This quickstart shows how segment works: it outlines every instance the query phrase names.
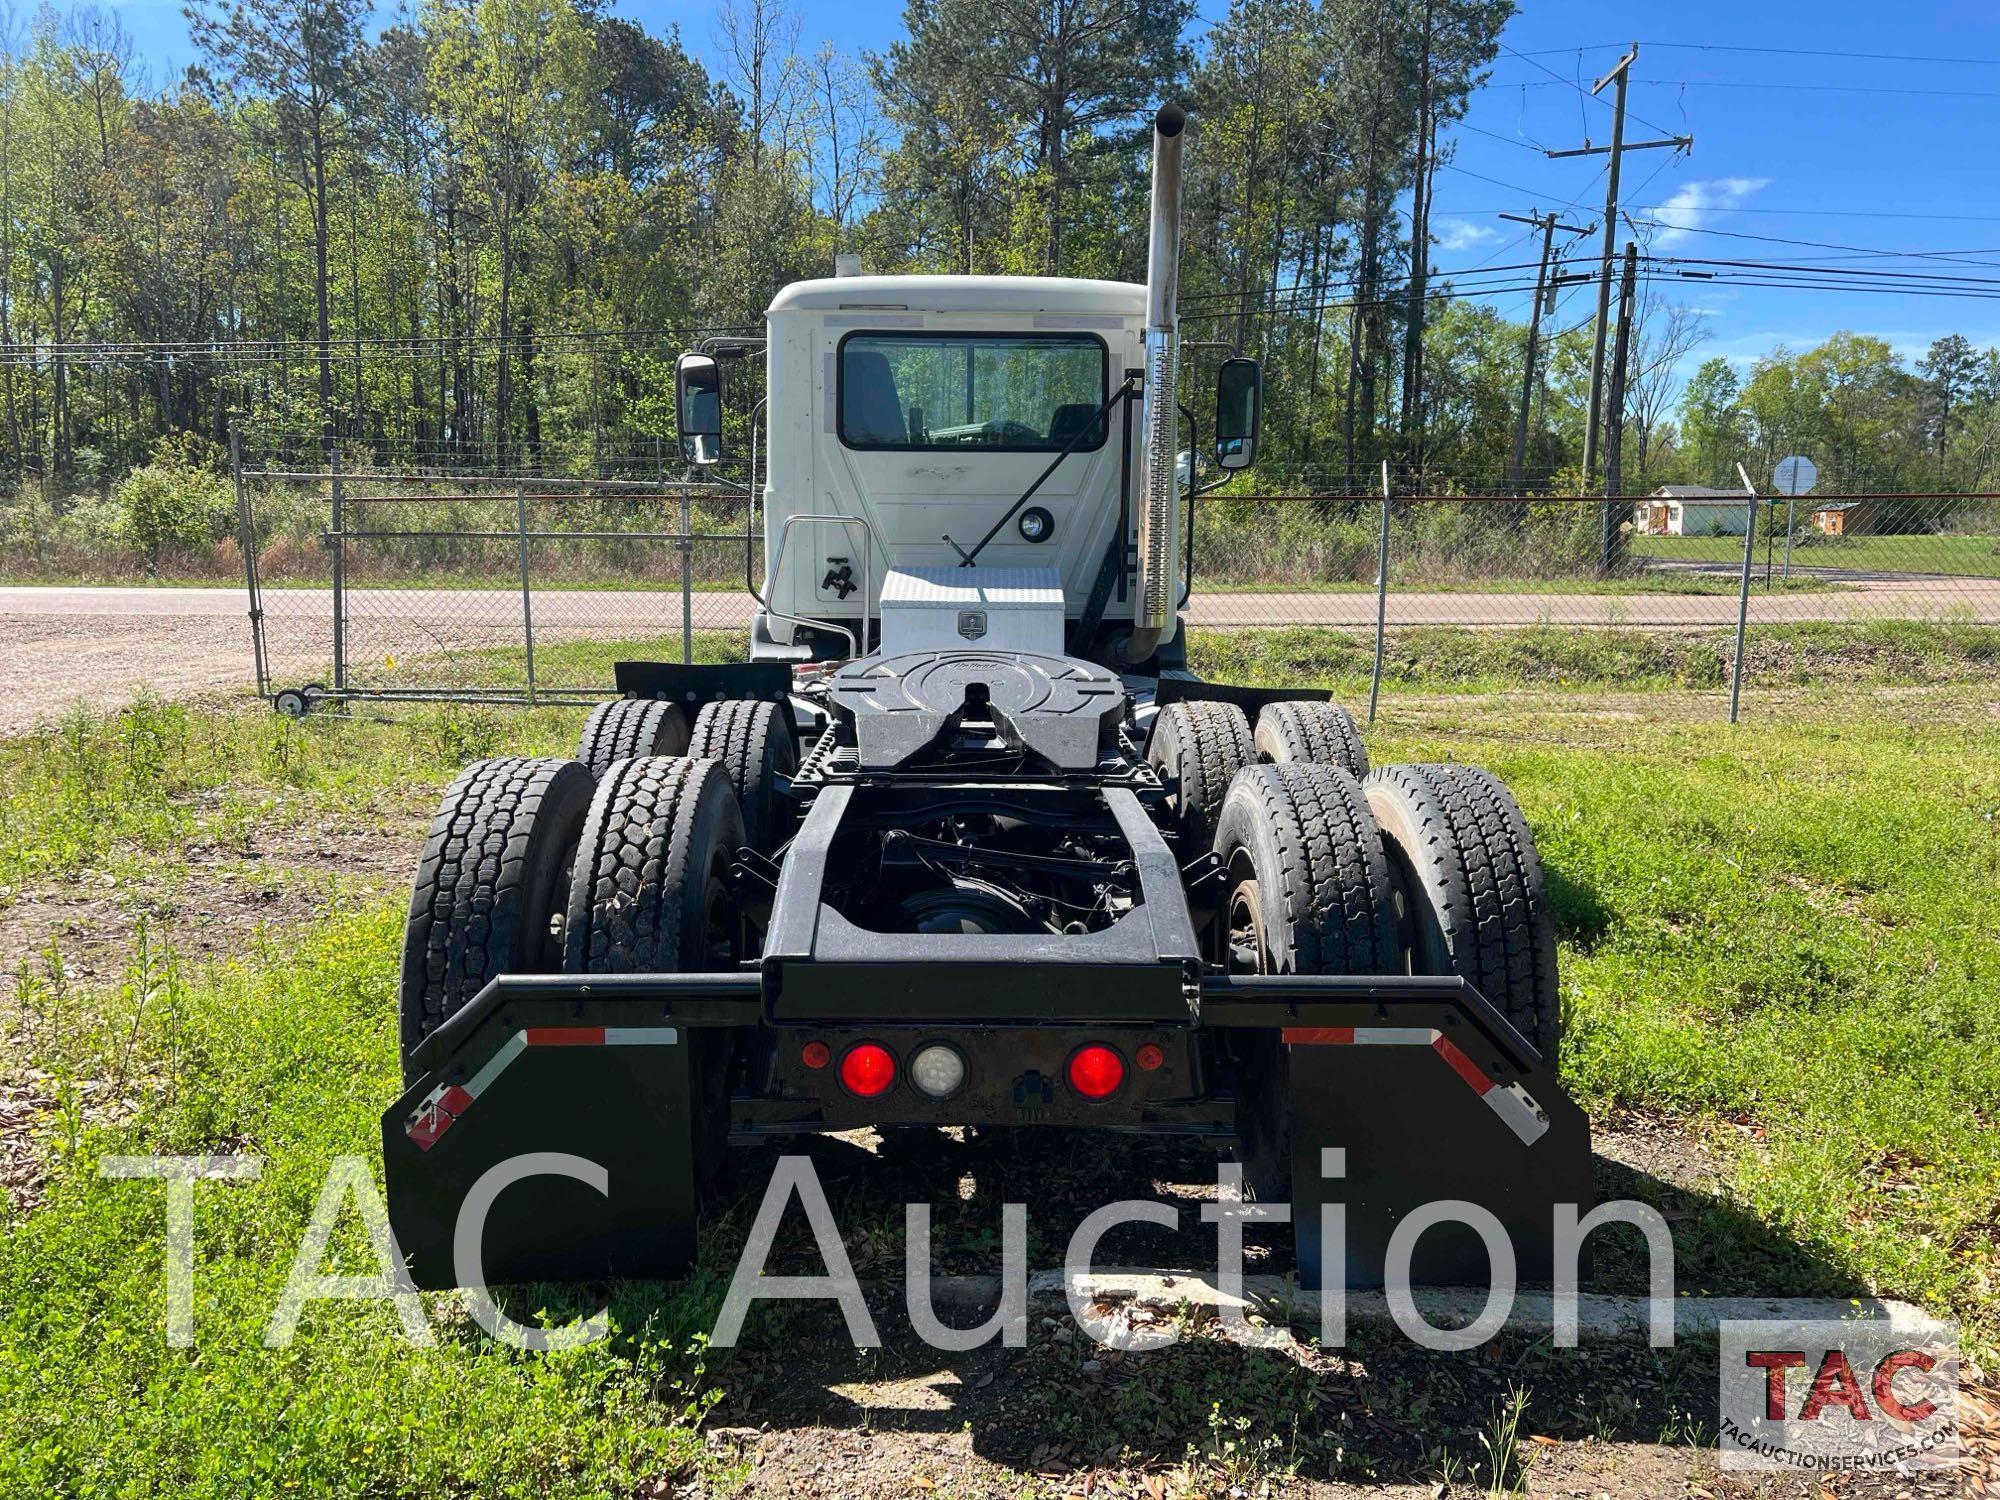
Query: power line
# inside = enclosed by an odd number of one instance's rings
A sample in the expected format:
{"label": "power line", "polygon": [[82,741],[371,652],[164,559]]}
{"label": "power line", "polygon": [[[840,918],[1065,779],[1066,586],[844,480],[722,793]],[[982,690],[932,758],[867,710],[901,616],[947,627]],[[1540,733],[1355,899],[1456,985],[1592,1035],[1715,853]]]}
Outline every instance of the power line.
{"label": "power line", "polygon": [[[1183,306],[1193,303],[1232,300],[1239,300],[1245,296],[1266,297],[1304,292],[1319,293],[1343,289],[1357,289],[1363,284],[1358,279],[1350,279],[1320,283],[1295,283],[1274,288],[1263,286],[1227,289],[1181,297],[1178,302]],[[1537,262],[1523,262],[1492,266],[1478,266],[1438,270],[1430,274],[1446,278],[1476,275],[1484,277],[1514,273],[1535,269]]]}
{"label": "power line", "polygon": [[[1741,44],[1690,43],[1643,41],[1642,45],[1653,48],[1822,57],[1855,60],[2000,66],[2000,58],[1978,58],[1876,53],[1760,46]],[[1626,42],[1609,43],[1523,51],[1510,48],[1504,49],[1526,59],[1544,56],[1565,56],[1574,52],[1621,49]]]}
{"label": "power line", "polygon": [[[1583,98],[1593,98],[1611,108],[1610,101],[1605,100],[1599,95],[1584,89],[1575,80],[1567,79],[1533,58],[1502,43],[1501,50],[1521,58],[1548,75],[1556,82],[1573,89]],[[1674,133],[1632,112],[1627,111],[1633,119],[1662,135],[1670,135]]]}
{"label": "power line", "polygon": [[1539,155],[1546,149],[1531,141],[1517,136],[1509,136],[1474,125],[1467,121],[1461,120],[1455,122],[1455,128],[1474,132],[1510,145],[1514,145]]}
{"label": "power line", "polygon": [[1944,251],[1891,250],[1796,238],[1765,235],[1700,226],[1688,226],[1655,219],[1642,219],[1630,222],[1684,233],[1847,252],[1854,256],[1900,259],[1932,259],[1942,263],[1978,266],[1993,263],[1956,258],[1971,255],[2000,255],[2000,247]]}
{"label": "power line", "polygon": [[1793,274],[1890,281],[1915,281],[1945,285],[1974,285],[2000,288],[2000,277],[1974,277],[1928,272],[1821,266],[1789,262],[1783,263],[1719,258],[1666,256],[1649,258],[1658,264],[1708,265],[1769,271],[1781,271]]}
{"label": "power line", "polygon": [[1856,60],[1988,66],[2000,66],[2000,58],[1976,58],[1923,55],[1874,53],[1733,44],[1659,42],[1646,42],[1647,46],[1678,50],[1711,51],[1834,58]]}
{"label": "power line", "polygon": [[[1768,91],[1872,94],[1926,97],[1986,99],[2000,98],[2000,91],[1960,90],[1824,83],[1770,83],[1744,80],[1665,79],[1633,79],[1635,86],[1673,88],[1717,88]],[[1546,88],[1560,85],[1574,87],[1570,80],[1558,78],[1550,80],[1492,79],[1472,90]]]}
{"label": "power line", "polygon": [[[1743,213],[1800,216],[1814,216],[1961,222],[2000,223],[2000,215],[1933,214],[1908,211],[1891,211],[1866,209],[1836,210],[1797,208],[1780,208],[1746,205],[1731,206],[1700,205],[1700,213]],[[1689,205],[1654,204],[1650,205],[1635,205],[1631,211],[1653,213],[1669,210],[1685,210]]]}
{"label": "power line", "polygon": [[1439,166],[1444,169],[1523,194],[1531,198],[1541,196],[1536,190],[1481,174],[1459,166],[1451,162],[1439,162]]}

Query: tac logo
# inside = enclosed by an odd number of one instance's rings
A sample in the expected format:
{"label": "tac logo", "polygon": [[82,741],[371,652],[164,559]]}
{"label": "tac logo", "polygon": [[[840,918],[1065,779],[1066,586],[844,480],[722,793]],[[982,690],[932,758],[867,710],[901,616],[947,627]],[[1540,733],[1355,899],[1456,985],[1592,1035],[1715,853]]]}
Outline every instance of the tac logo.
{"label": "tac logo", "polygon": [[1903,1472],[1953,1466],[1959,1457],[1956,1405],[1958,1368],[1955,1325],[1941,1322],[1858,1318],[1851,1321],[1725,1321],[1720,1326],[1720,1447],[1724,1469]]}

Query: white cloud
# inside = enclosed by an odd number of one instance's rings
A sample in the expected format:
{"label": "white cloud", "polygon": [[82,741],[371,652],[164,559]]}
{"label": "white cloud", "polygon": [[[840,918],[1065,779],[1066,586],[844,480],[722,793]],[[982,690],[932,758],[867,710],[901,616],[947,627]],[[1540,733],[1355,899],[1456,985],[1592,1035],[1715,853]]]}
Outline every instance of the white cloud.
{"label": "white cloud", "polygon": [[1657,246],[1672,245],[1686,239],[1689,233],[1702,227],[1707,211],[1739,207],[1748,197],[1769,184],[1769,178],[1730,177],[1684,183],[1667,200],[1656,207],[1649,216],[1665,226],[1655,242]]}
{"label": "white cloud", "polygon": [[1448,220],[1436,228],[1435,235],[1437,246],[1445,251],[1463,251],[1497,239],[1498,231],[1491,227],[1465,220]]}

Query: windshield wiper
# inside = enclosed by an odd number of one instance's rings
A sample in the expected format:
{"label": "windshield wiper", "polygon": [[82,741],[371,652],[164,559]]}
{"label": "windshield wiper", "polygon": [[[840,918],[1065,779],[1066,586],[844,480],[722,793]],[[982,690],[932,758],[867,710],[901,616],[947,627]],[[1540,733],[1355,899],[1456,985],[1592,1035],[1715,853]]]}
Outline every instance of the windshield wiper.
{"label": "windshield wiper", "polygon": [[1085,438],[1102,430],[1102,425],[1115,408],[1134,394],[1136,381],[1129,376],[1097,411],[1090,421],[1082,425],[1068,443],[1048,466],[969,551],[958,544],[946,533],[942,539],[960,555],[962,568],[975,566],[979,554],[1036,493],[1042,485]]}

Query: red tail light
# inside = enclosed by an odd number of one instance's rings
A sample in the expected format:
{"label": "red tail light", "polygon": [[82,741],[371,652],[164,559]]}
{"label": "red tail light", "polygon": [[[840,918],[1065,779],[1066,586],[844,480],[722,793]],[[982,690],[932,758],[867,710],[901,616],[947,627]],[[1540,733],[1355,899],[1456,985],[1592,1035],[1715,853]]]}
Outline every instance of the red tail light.
{"label": "red tail light", "polygon": [[814,1070],[824,1069],[831,1060],[831,1049],[825,1041],[814,1040],[806,1043],[801,1050],[801,1060],[805,1067]]}
{"label": "red tail light", "polygon": [[1089,1044],[1077,1050],[1070,1058],[1067,1071],[1070,1085],[1078,1093],[1091,1100],[1102,1100],[1114,1094],[1122,1084],[1125,1069],[1123,1061],[1116,1051],[1102,1044]]}
{"label": "red tail light", "polygon": [[876,1043],[862,1042],[849,1049],[843,1057],[840,1066],[841,1081],[850,1093],[863,1098],[875,1098],[887,1092],[894,1082],[896,1066],[893,1056],[887,1049]]}

